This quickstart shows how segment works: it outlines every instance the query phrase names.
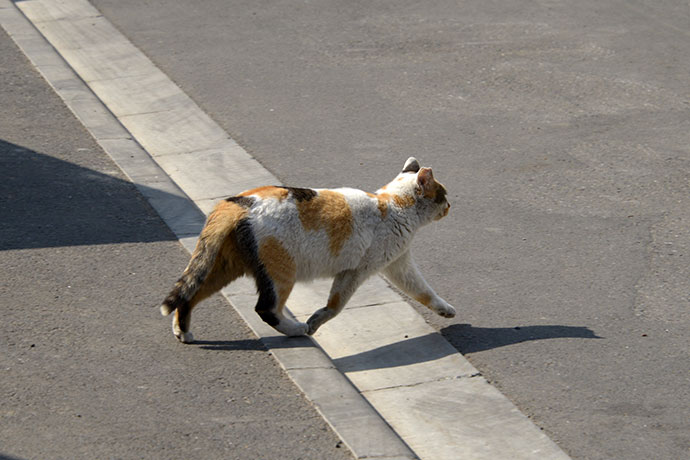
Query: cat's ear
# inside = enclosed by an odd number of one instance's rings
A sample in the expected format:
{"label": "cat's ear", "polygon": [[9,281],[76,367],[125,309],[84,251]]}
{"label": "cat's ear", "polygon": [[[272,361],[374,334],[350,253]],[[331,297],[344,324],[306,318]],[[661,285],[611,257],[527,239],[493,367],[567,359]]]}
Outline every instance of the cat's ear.
{"label": "cat's ear", "polygon": [[419,189],[421,189],[422,193],[426,192],[432,185],[435,182],[431,168],[424,167],[420,169],[417,175],[417,182]]}
{"label": "cat's ear", "polygon": [[410,172],[416,173],[420,170],[420,166],[417,160],[413,157],[409,157],[405,163],[401,173],[405,173]]}

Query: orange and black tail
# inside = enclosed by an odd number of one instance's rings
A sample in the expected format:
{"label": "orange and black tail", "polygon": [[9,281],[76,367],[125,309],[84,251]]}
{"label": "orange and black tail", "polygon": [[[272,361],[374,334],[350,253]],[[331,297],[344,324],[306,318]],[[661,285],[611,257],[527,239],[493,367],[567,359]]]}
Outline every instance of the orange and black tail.
{"label": "orange and black tail", "polygon": [[208,218],[197,243],[190,262],[170,293],[163,302],[160,309],[163,315],[168,315],[177,309],[188,304],[200,289],[212,269],[224,243],[230,234],[236,229],[239,222],[247,216],[248,212],[245,206],[233,197],[218,204]]}

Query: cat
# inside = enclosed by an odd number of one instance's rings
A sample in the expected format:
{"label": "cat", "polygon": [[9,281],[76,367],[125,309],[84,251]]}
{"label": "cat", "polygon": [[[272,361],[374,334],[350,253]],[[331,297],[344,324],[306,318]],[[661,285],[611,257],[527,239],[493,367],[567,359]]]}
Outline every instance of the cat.
{"label": "cat", "polygon": [[[221,201],[210,214],[201,233],[189,264],[160,308],[163,316],[175,312],[172,326],[174,335],[183,343],[193,342],[193,336],[189,331],[192,308],[200,302],[238,277],[250,274],[255,280],[258,292],[256,311],[263,321],[287,336],[313,335],[321,325],[339,313],[361,283],[378,271],[403,291],[441,316],[454,317],[455,309],[435,293],[422,276],[412,258],[409,249],[414,233],[422,226],[446,216],[450,208],[445,187],[436,181],[430,168],[421,168],[415,157],[410,157],[396,178],[373,194],[352,188],[316,189],[269,186],[252,189]],[[324,277],[334,278],[326,306],[318,310],[303,324],[283,315],[283,308],[295,283]]]}

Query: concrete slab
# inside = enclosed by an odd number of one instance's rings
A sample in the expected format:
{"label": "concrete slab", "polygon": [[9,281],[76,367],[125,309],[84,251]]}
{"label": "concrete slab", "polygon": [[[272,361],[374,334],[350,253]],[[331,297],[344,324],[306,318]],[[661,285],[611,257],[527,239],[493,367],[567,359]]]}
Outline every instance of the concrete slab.
{"label": "concrete slab", "polygon": [[34,31],[34,34],[29,34],[17,37],[15,42],[29,53],[31,53],[29,58],[36,67],[40,69],[48,67],[63,67],[71,70],[62,57],[56,53],[52,46],[48,43],[45,40],[38,32]]}
{"label": "concrete slab", "polygon": [[119,120],[154,158],[163,155],[217,149],[222,148],[226,143],[228,138],[227,134],[194,104],[188,102],[178,105],[175,109],[160,112],[140,114],[120,117]]}
{"label": "concrete slab", "polygon": [[106,139],[125,139],[131,137],[129,132],[125,129],[114,119],[110,113],[96,97],[84,97],[70,100],[70,108],[80,121],[88,128],[91,133],[97,140]]}
{"label": "concrete slab", "polygon": [[[132,47],[123,37],[113,35],[114,28],[102,15],[97,17],[81,18],[47,18],[34,24],[39,30],[61,54],[67,51],[83,49],[95,50],[110,45],[108,49],[112,54],[114,50],[123,47]],[[99,64],[105,61],[101,59],[97,60]],[[112,70],[117,67],[111,66]],[[96,68],[101,67],[97,64]]]}
{"label": "concrete slab", "polygon": [[75,80],[73,72],[66,64],[58,65],[45,65],[40,65],[40,72],[47,80],[51,81],[54,89],[64,100],[88,99],[94,97],[92,92],[80,81]]}
{"label": "concrete slab", "polygon": [[390,387],[415,385],[420,383],[479,374],[443,337],[428,326],[415,310],[406,303],[400,302],[346,310],[315,333],[315,338],[337,367],[363,392]]}
{"label": "concrete slab", "polygon": [[138,189],[156,210],[177,237],[182,238],[192,236],[196,237],[200,232],[205,221],[205,217],[201,212],[176,184],[162,178],[158,181],[153,180],[134,182]]}
{"label": "concrete slab", "polygon": [[[33,23],[36,27],[56,49],[60,50],[60,54],[80,76],[85,81],[92,81],[121,78],[157,73],[156,67],[147,59],[129,42],[103,17],[49,19],[44,15],[44,20]],[[29,7],[22,2],[22,8]]]}
{"label": "concrete slab", "polygon": [[[218,147],[213,149],[159,156],[155,159],[168,173],[187,193],[194,201],[205,200],[215,200],[238,194],[245,190],[276,182],[276,178],[263,169],[257,170],[256,165],[252,165],[249,158],[236,158],[232,153],[239,148],[233,140],[225,139]],[[252,173],[246,171],[258,171]]]}
{"label": "concrete slab", "polygon": [[262,340],[275,356],[278,360],[283,368],[288,371],[295,369],[314,369],[318,368],[327,369],[335,369],[335,366],[313,341],[306,337],[296,338],[290,338],[280,335],[262,337]]}
{"label": "concrete slab", "polygon": [[136,183],[159,182],[162,178],[167,177],[165,173],[155,161],[141,148],[137,142],[130,138],[120,138],[116,139],[102,139],[99,143],[108,154],[112,158],[127,172],[129,178]]}
{"label": "concrete slab", "polygon": [[63,1],[45,2],[29,0],[23,0],[21,7],[22,11],[31,18],[34,23],[64,19],[75,19],[102,16],[99,11],[87,2],[77,2]]}
{"label": "concrete slab", "polygon": [[[150,74],[156,70],[152,63],[144,61],[136,49],[121,42],[106,42],[97,45],[93,44],[87,47],[61,50],[60,54],[71,65],[85,82],[131,77]],[[54,22],[47,22],[40,25],[41,32],[54,35],[60,40],[64,34],[68,34],[71,32],[59,30],[59,35],[55,30],[62,23]],[[111,57],[107,60],[102,57],[107,54]]]}
{"label": "concrete slab", "polygon": [[[323,307],[327,302],[332,280],[318,280],[308,283],[298,283],[293,290],[288,303],[295,314],[303,316],[312,314],[315,309]],[[373,276],[360,286],[348,303],[346,304],[345,309],[358,308],[364,306],[377,305],[400,301],[400,296],[393,292],[388,286],[387,282],[378,276]]]}
{"label": "concrete slab", "polygon": [[480,377],[451,379],[418,385],[363,393],[367,398],[382,414],[391,425],[421,458],[459,460],[532,459],[565,460],[569,458],[543,433],[497,390]]}
{"label": "concrete slab", "polygon": [[89,86],[102,100],[107,101],[110,109],[117,117],[135,114],[157,112],[172,109],[188,102],[188,97],[162,73],[156,69],[153,73],[105,80],[95,80],[89,81]]}
{"label": "concrete slab", "polygon": [[196,201],[196,205],[201,209],[203,213],[207,215],[210,214],[210,213],[221,198],[215,198],[211,199],[201,199]]}
{"label": "concrete slab", "polygon": [[337,369],[291,369],[288,374],[304,393],[308,394],[318,410],[323,413],[336,432],[341,434],[347,445],[357,458],[377,458],[391,456],[397,458],[412,459],[417,458],[408,448],[400,443],[398,437],[394,436],[384,421],[377,417],[373,418],[374,411],[359,395]]}
{"label": "concrete slab", "polygon": [[196,245],[198,238],[198,234],[194,234],[194,235],[185,236],[181,237],[178,237],[180,244],[191,254],[193,251]]}

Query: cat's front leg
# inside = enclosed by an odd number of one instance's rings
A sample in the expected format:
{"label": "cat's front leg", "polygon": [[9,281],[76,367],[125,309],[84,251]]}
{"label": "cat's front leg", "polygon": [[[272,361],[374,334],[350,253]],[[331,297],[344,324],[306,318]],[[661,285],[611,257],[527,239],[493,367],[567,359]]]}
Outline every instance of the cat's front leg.
{"label": "cat's front leg", "polygon": [[456,310],[442,298],[436,294],[423,277],[418,268],[412,259],[408,250],[397,259],[382,270],[383,275],[404,292],[439,315],[444,317],[451,318],[456,315]]}

